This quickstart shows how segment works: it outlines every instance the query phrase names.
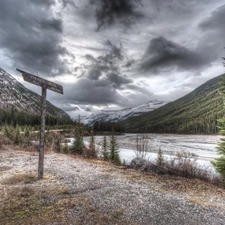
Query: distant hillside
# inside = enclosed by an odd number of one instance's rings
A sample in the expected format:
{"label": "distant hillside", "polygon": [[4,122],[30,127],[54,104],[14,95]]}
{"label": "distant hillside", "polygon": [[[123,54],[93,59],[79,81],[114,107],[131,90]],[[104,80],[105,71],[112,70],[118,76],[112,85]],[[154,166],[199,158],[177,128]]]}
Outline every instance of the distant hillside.
{"label": "distant hillside", "polygon": [[[0,113],[1,122],[4,120],[3,117],[9,117],[16,113],[14,112],[19,112],[26,117],[28,115],[35,115],[40,117],[41,109],[41,96],[28,89],[21,84],[14,78],[4,70],[0,67],[0,105],[1,115]],[[70,116],[62,110],[58,108],[52,104],[48,101],[46,101],[46,108],[47,120],[49,116],[50,117],[56,120],[71,120]],[[22,119],[28,119],[24,118]],[[11,118],[6,118],[9,119]]]}
{"label": "distant hillside", "polygon": [[173,133],[200,134],[202,133],[207,134],[214,134],[218,132],[218,128],[217,119],[221,118],[225,113],[223,102],[222,98],[218,90],[220,87],[219,83],[225,75],[219,76],[208,81],[190,93],[179,99],[175,101],[169,103],[153,111],[144,114],[139,116],[129,118],[122,123],[125,127],[126,132],[138,132]]}

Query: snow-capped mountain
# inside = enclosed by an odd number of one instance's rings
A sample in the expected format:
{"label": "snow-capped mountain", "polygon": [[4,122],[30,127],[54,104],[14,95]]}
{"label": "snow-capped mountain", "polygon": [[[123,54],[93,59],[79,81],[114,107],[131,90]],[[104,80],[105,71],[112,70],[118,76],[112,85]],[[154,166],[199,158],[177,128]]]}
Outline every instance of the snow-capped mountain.
{"label": "snow-capped mountain", "polygon": [[[17,80],[4,70],[0,67],[0,108],[5,110],[8,111],[12,109],[13,106],[16,110],[29,114],[40,115],[41,109],[41,97],[37,94],[32,91],[31,91],[18,82]],[[61,119],[70,119],[69,115],[62,110],[58,108],[53,105],[48,101],[46,101],[46,111],[47,115],[53,116],[53,117]]]}
{"label": "snow-capped mountain", "polygon": [[122,121],[130,117],[137,116],[143,114],[143,113],[151,111],[160,107],[168,103],[168,101],[166,101],[152,100],[147,103],[140,105],[136,107],[131,108],[127,108],[120,110],[102,110],[102,113],[95,115],[93,114],[88,117],[82,119],[81,121],[82,123],[87,125],[92,126],[95,122],[100,121],[107,122],[105,121],[116,122]]}

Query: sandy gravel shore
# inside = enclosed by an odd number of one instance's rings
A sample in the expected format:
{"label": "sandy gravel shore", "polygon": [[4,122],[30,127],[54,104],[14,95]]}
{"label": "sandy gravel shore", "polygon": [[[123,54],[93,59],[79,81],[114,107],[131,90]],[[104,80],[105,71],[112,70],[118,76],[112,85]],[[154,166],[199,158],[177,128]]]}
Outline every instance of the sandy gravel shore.
{"label": "sandy gravel shore", "polygon": [[189,180],[181,178],[153,175],[155,174],[142,174],[138,172],[127,169],[123,169],[98,161],[94,161],[84,160],[73,156],[51,153],[45,154],[45,174],[43,180],[36,180],[37,165],[38,159],[37,153],[33,152],[25,152],[18,149],[16,150],[6,146],[4,150],[0,150],[0,224],[133,224],[137,225],[148,224],[160,225],[197,224],[219,224],[223,225],[225,221],[225,190],[213,186],[195,179]]}

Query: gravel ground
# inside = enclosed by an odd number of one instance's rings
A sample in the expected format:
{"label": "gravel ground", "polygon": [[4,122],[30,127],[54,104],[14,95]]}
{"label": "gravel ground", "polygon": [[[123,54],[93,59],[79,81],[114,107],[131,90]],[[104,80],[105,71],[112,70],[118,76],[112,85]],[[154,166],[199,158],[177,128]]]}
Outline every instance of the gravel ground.
{"label": "gravel ground", "polygon": [[[37,153],[30,153],[17,150],[10,150],[9,147],[3,151],[0,151],[0,210],[0,224],[133,224],[137,225],[148,224],[159,225],[204,224],[223,225],[225,222],[225,191],[208,184],[204,184],[196,180],[192,181],[193,190],[187,190],[185,185],[190,181],[183,179],[174,181],[172,177],[158,177],[155,175],[146,175],[127,169],[123,169],[97,161],[90,161],[77,158],[73,156],[51,153],[45,154],[45,164],[44,179],[26,183],[16,183],[14,184],[5,182],[12,177],[11,181],[19,174],[35,174],[37,170],[38,158]],[[22,188],[29,188],[33,193],[39,190],[45,191],[48,194],[38,198],[38,200],[47,204],[53,219],[44,222],[40,219],[42,215],[38,212],[39,216],[27,223],[23,212],[18,213],[18,209],[11,210],[12,215],[6,219],[8,206],[6,205],[11,197],[10,190],[15,193],[16,188]],[[53,186],[58,190],[64,190],[58,195],[53,195]],[[176,188],[170,188],[170,182],[173,182],[173,187],[179,184]],[[26,213],[32,217],[30,210],[25,210]],[[18,216],[19,214],[23,214],[23,216]],[[62,215],[64,217],[56,217]]]}

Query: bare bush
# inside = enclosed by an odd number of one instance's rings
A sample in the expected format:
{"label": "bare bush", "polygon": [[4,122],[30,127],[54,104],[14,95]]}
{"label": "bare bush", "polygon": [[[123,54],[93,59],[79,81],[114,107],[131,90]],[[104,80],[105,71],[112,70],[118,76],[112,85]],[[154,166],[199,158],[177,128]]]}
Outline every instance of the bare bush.
{"label": "bare bush", "polygon": [[169,172],[169,174],[174,175],[185,177],[194,178],[198,178],[204,180],[210,180],[210,173],[208,169],[203,167],[200,167],[197,163],[197,156],[189,152],[181,151],[176,153],[175,157],[168,162],[166,162],[165,166],[166,166]]}
{"label": "bare bush", "polygon": [[147,152],[151,152],[150,151],[151,144],[148,138],[147,134],[137,134],[136,138],[136,142],[135,157],[137,158],[146,159],[147,155]]}
{"label": "bare bush", "polygon": [[92,134],[90,138],[90,142],[88,147],[84,149],[83,154],[84,157],[87,158],[97,158],[98,154],[98,152],[96,148],[94,134],[92,131]]}
{"label": "bare bush", "polygon": [[221,175],[220,174],[216,174],[215,173],[211,174],[211,180],[210,180],[212,184],[216,185],[217,186],[225,188],[225,181]]}
{"label": "bare bush", "polygon": [[168,161],[164,161],[160,166],[157,162],[156,164],[147,160],[139,158],[135,158],[131,163],[130,166],[131,168],[139,170],[143,172],[150,172],[160,174],[166,174],[184,177],[189,178],[197,178],[211,183],[218,186],[225,186],[225,182],[222,178],[222,177],[216,174],[208,168],[207,167],[199,166],[196,161],[197,161],[197,157],[196,155],[189,152],[187,152],[182,151],[176,153],[175,157]]}
{"label": "bare bush", "polygon": [[85,158],[89,158],[92,159],[97,158],[98,152],[95,148],[85,148],[83,154],[83,155]]}

